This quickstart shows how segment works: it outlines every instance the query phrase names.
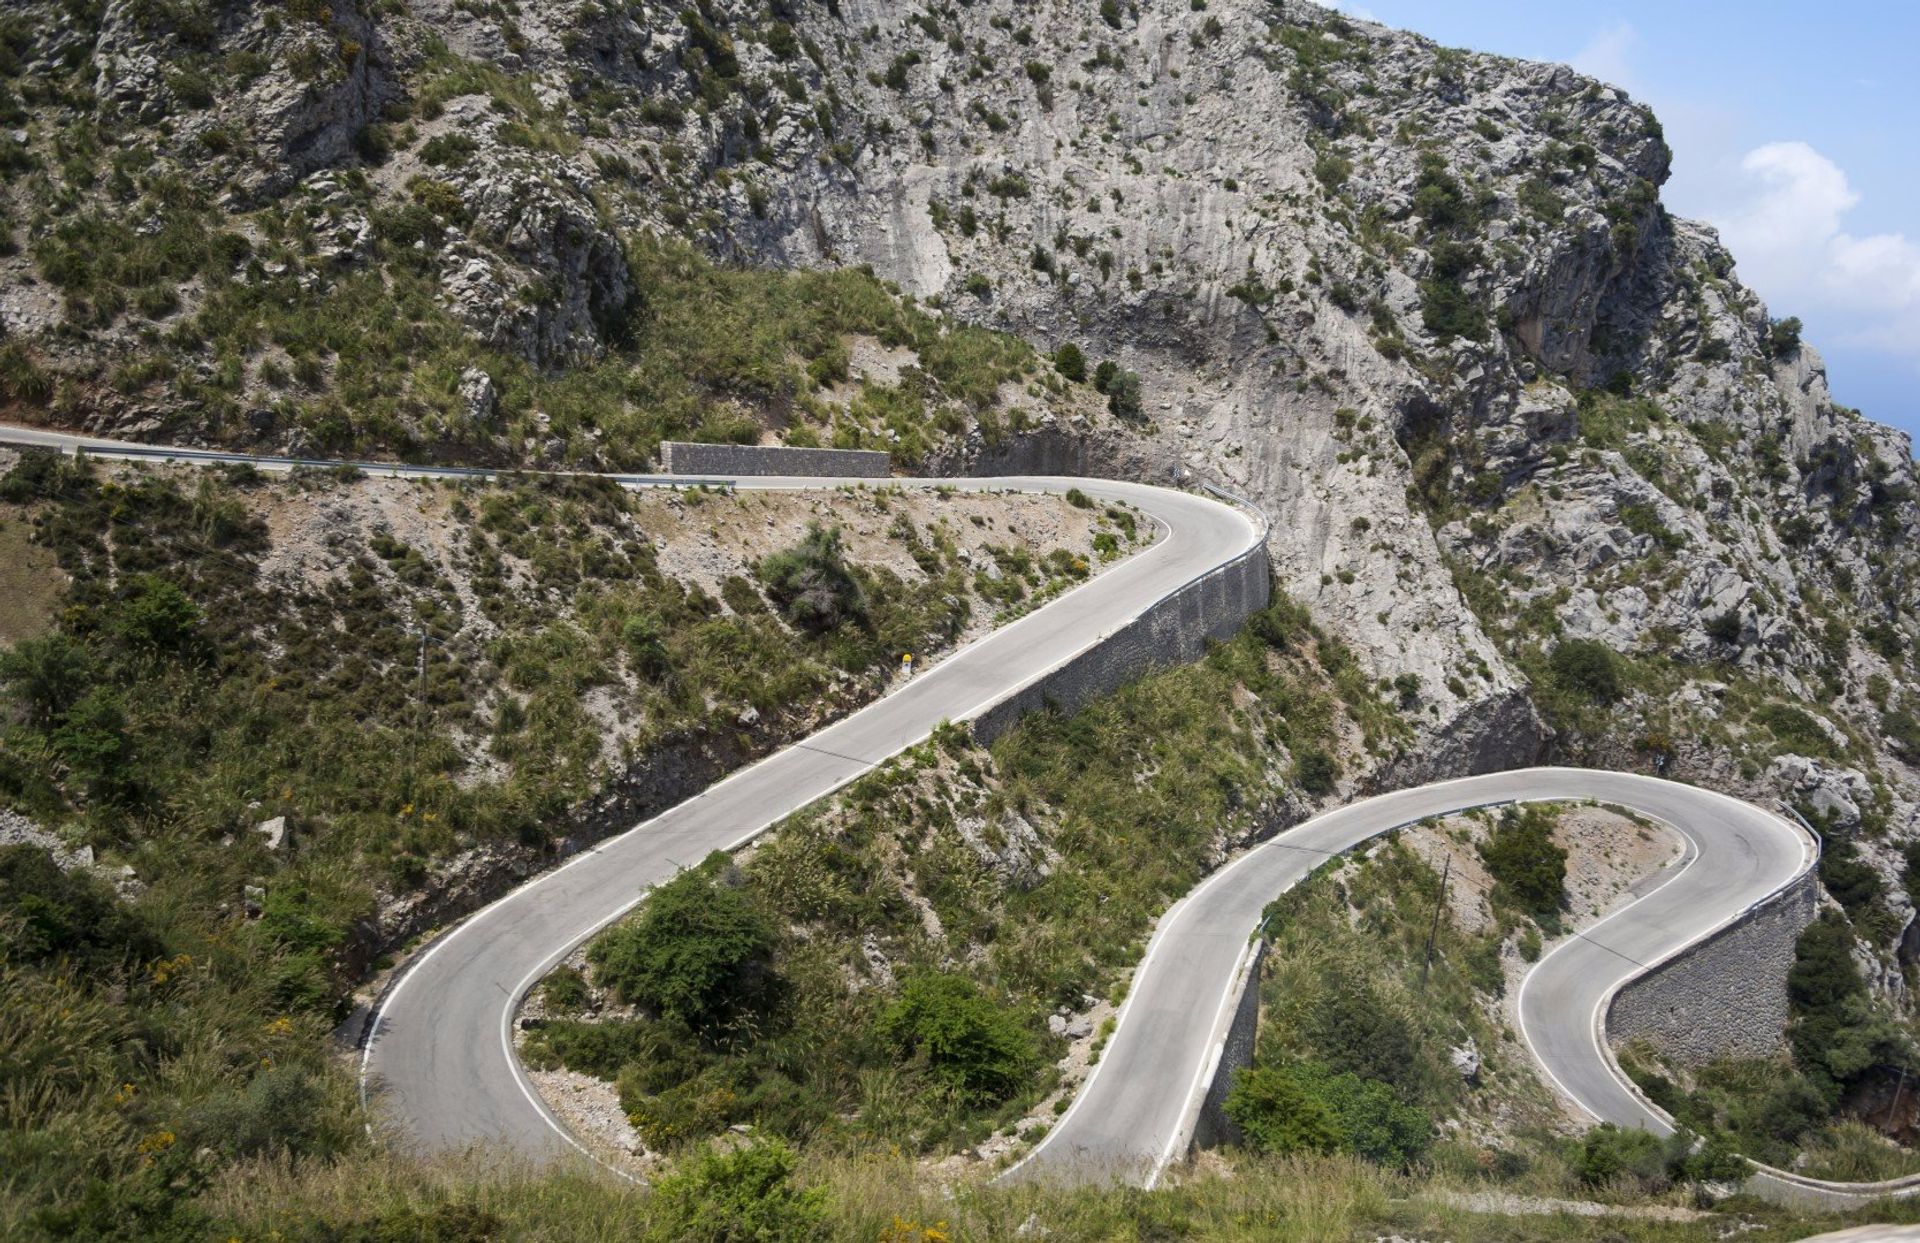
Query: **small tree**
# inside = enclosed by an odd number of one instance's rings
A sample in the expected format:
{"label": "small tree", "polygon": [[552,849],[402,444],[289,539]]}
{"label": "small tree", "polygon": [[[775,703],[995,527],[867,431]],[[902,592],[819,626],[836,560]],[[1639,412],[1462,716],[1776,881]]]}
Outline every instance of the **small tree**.
{"label": "small tree", "polygon": [[1567,639],[1556,646],[1548,661],[1554,680],[1562,689],[1600,704],[1611,704],[1621,697],[1623,690],[1617,658],[1607,646],[1595,640]]}
{"label": "small tree", "polygon": [[1775,357],[1785,358],[1790,357],[1799,351],[1801,344],[1802,321],[1796,317],[1787,317],[1772,321],[1769,332],[1768,340],[1771,351]]}
{"label": "small tree", "polygon": [[118,694],[108,687],[96,686],[74,703],[52,735],[54,748],[66,762],[71,772],[96,797],[110,796],[121,789],[125,776],[122,770],[128,749],[125,715]]}
{"label": "small tree", "polygon": [[981,1105],[1005,1099],[1026,1082],[1037,1062],[1032,1039],[1007,1010],[985,997],[971,981],[958,975],[930,974],[909,979],[898,998],[881,1017],[877,1032],[904,1056],[922,1059],[932,1074],[968,1104]]}
{"label": "small tree", "polygon": [[33,723],[42,726],[52,725],[84,693],[90,681],[91,663],[84,648],[63,633],[55,632],[42,638],[25,640],[9,651],[0,652],[0,680]]}
{"label": "small tree", "polygon": [[599,983],[611,987],[617,998],[700,1030],[712,1030],[742,1012],[770,1001],[776,983],[770,963],[775,940],[773,927],[739,889],[714,882],[726,859],[719,856],[657,888],[648,898],[636,920],[610,930],[595,941],[588,953]]}
{"label": "small tree", "polygon": [[1140,376],[1136,373],[1128,370],[1121,370],[1114,377],[1107,390],[1110,411],[1119,419],[1136,419],[1142,414],[1143,404]]}
{"label": "small tree", "polygon": [[1504,814],[1488,840],[1480,846],[1480,856],[1505,895],[1538,920],[1552,920],[1565,902],[1566,851],[1552,841],[1553,820],[1539,809],[1530,807],[1517,812],[1511,810]]}
{"label": "small tree", "polygon": [[1340,772],[1340,766],[1337,760],[1323,749],[1315,746],[1306,746],[1299,750],[1295,759],[1295,779],[1306,792],[1317,795],[1332,792]]}
{"label": "small tree", "polygon": [[789,623],[808,633],[823,634],[850,620],[865,616],[864,593],[846,562],[840,528],[827,528],[812,523],[800,545],[763,557],[757,570],[769,593]]}
{"label": "small tree", "polygon": [[1065,342],[1056,349],[1053,355],[1053,362],[1058,373],[1068,380],[1077,383],[1084,382],[1087,376],[1087,371],[1085,355],[1078,345],[1072,342]]}
{"label": "small tree", "polygon": [[1248,1144],[1258,1151],[1279,1155],[1298,1153],[1333,1154],[1346,1146],[1348,1140],[1326,1103],[1309,1093],[1294,1075],[1280,1069],[1262,1068],[1242,1071],[1236,1074],[1223,1107],[1229,1118],[1239,1126]]}
{"label": "small tree", "polygon": [[168,651],[181,647],[191,635],[201,616],[199,608],[173,582],[150,576],[143,576],[132,581],[130,593],[118,607],[114,626],[130,645],[146,649]]}

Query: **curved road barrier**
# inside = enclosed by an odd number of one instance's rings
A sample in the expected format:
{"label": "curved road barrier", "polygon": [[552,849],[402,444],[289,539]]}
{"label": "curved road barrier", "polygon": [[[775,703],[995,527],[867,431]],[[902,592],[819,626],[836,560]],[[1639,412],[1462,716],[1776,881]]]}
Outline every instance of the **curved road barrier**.
{"label": "curved road barrier", "polygon": [[[376,1086],[418,1144],[435,1149],[492,1141],[537,1158],[583,1148],[552,1115],[525,1078],[512,1047],[512,1018],[525,992],[575,948],[644,899],[644,891],[714,851],[740,847],[776,822],[926,738],[941,720],[994,722],[1001,704],[1033,701],[1066,677],[1065,699],[1141,671],[1136,655],[1121,653],[1100,676],[1088,673],[1110,637],[1127,650],[1175,616],[1196,633],[1228,629],[1266,597],[1219,581],[1262,555],[1266,528],[1235,507],[1169,489],[1104,480],[1024,477],[890,481],[899,485],[1082,492],[1136,506],[1162,527],[1162,539],[1130,560],[961,650],[897,691],[625,833],[599,843],[465,919],[415,958],[382,999],[369,1023],[362,1061],[363,1090]],[[1524,977],[1516,1003],[1522,1039],[1558,1092],[1597,1120],[1669,1134],[1673,1121],[1629,1082],[1606,1045],[1606,1012],[1623,986],[1715,937],[1806,876],[1818,860],[1818,842],[1801,825],[1712,790],[1630,773],[1536,767],[1470,777],[1375,796],[1319,815],[1258,845],[1209,877],[1167,911],[1146,949],[1103,1056],[1057,1126],[1002,1178],[1137,1182],[1149,1186],[1190,1149],[1228,1044],[1247,1041],[1246,993],[1254,986],[1257,929],[1266,905],[1325,861],[1383,833],[1436,816],[1510,802],[1591,800],[1625,807],[1662,822],[1687,840],[1687,860],[1673,876],[1554,949]],[[146,446],[25,429],[0,428],[0,440],[113,458],[251,464],[268,469],[345,464]],[[1920,1176],[1870,1184],[1828,1183],[1757,1164],[1746,1189],[1781,1200],[1832,1206],[1920,1191]],[[860,480],[606,476],[630,487],[712,484],[761,488],[833,488]],[[489,477],[509,471],[367,463],[363,471],[407,478]]]}

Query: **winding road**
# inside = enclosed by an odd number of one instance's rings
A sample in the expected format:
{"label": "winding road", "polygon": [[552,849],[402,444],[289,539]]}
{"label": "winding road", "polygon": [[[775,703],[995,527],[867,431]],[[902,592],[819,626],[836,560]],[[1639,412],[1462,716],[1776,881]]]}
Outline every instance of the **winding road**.
{"label": "winding road", "polygon": [[[897,485],[1064,491],[1070,487],[1140,508],[1162,527],[1155,545],[1024,618],[962,649],[897,691],[526,884],[455,926],[410,963],[374,1012],[363,1052],[363,1079],[419,1146],[431,1150],[494,1142],[536,1159],[582,1147],[538,1099],[512,1052],[512,1018],[525,991],[583,940],[636,905],[646,889],[717,849],[731,849],[927,736],[941,720],[968,720],[1087,650],[1153,603],[1242,554],[1263,536],[1255,521],[1229,505],[1167,489],[1097,479],[892,480]],[[1329,858],[1396,827],[1471,807],[1516,801],[1595,800],[1630,808],[1665,823],[1688,839],[1688,860],[1660,885],[1550,952],[1524,980],[1517,1002],[1520,1033],[1544,1072],[1564,1096],[1596,1119],[1666,1133],[1671,1123],[1625,1081],[1605,1049],[1602,1019],[1611,997],[1626,981],[1711,934],[1795,880],[1816,861],[1817,845],[1803,829],[1764,809],[1702,788],[1626,773],[1538,767],[1471,777],[1380,795],[1321,814],[1247,851],[1199,885],[1160,920],[1103,1057],[1057,1126],[1003,1177],[1152,1182],[1187,1151],[1250,960],[1249,945],[1267,903]],[[0,427],[0,441],[122,458],[251,463],[269,469],[337,464],[156,447]],[[363,464],[367,472],[428,479],[491,473],[458,468]],[[1823,1185],[1762,1169],[1759,1189],[1786,1195],[1821,1195]],[[742,488],[835,488],[847,480],[746,478],[720,481]],[[1829,1200],[1905,1191],[1908,1185],[1824,1185]],[[624,486],[685,485],[687,479],[613,475]]]}
{"label": "winding road", "polygon": [[1789,883],[1814,862],[1812,839],[1795,825],[1750,804],[1700,788],[1628,773],[1536,767],[1471,777],[1375,796],[1325,813],[1263,842],[1214,874],[1167,912],[1149,944],[1108,1047],[1064,1118],[1011,1175],[1119,1178],[1151,1185],[1188,1148],[1246,961],[1246,947],[1267,903],[1328,859],[1392,829],[1443,814],[1496,803],[1593,799],[1634,809],[1672,826],[1691,840],[1690,861],[1665,883],[1545,956],[1523,982],[1517,1007],[1523,1039],[1562,1094],[1596,1119],[1665,1133],[1672,1128],[1617,1074],[1604,1050],[1601,1020],[1608,1001],[1622,983],[1733,919]]}

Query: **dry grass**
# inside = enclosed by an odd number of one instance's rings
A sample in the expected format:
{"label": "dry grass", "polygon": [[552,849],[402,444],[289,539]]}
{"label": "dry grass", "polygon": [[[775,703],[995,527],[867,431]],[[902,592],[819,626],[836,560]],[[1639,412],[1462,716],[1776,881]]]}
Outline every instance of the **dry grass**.
{"label": "dry grass", "polygon": [[[932,1243],[936,1240],[1218,1240],[1227,1243],[1369,1243],[1383,1237],[1474,1243],[1598,1243],[1628,1239],[1688,1243],[1746,1235],[1783,1241],[1866,1221],[1913,1219],[1914,1205],[1829,1217],[1800,1216],[1753,1203],[1672,1221],[1639,1212],[1577,1212],[1555,1203],[1489,1198],[1478,1206],[1452,1181],[1395,1176],[1348,1157],[1213,1162],[1157,1191],[1107,1187],[1065,1189],[1041,1185],[948,1187],[926,1178],[909,1155],[869,1153],[804,1158],[798,1178],[828,1190],[829,1238],[854,1243]],[[646,1190],[574,1162],[545,1174],[512,1158],[474,1151],[421,1165],[368,1153],[326,1166],[293,1167],[267,1162],[227,1170],[202,1203],[244,1237],[303,1236],[320,1222],[331,1226],[465,1205],[493,1218],[493,1238],[598,1243],[643,1237],[663,1226]]]}
{"label": "dry grass", "polygon": [[31,541],[31,524],[19,509],[9,506],[0,508],[0,646],[10,646],[45,633],[50,627],[66,580],[51,551]]}

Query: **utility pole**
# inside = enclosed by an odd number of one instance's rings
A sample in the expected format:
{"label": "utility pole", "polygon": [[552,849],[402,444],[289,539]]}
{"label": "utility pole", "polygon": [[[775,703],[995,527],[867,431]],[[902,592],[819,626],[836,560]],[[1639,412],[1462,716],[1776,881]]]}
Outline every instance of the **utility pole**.
{"label": "utility pole", "polygon": [[409,741],[409,759],[407,770],[411,794],[418,796],[418,754],[421,736],[424,731],[426,652],[429,635],[427,628],[416,620],[405,631],[410,637],[417,636],[419,640],[416,680],[416,692],[412,726]]}
{"label": "utility pole", "polygon": [[1893,1098],[1890,1104],[1884,1129],[1890,1134],[1892,1133],[1898,1108],[1904,1088],[1904,1084],[1908,1073],[1908,1067],[1906,1062],[1903,1058],[1900,1075]]}
{"label": "utility pole", "polygon": [[1441,913],[1445,907],[1447,889],[1450,877],[1451,855],[1446,858],[1443,868],[1443,876],[1426,944],[1420,988],[1424,991],[1430,971]]}

